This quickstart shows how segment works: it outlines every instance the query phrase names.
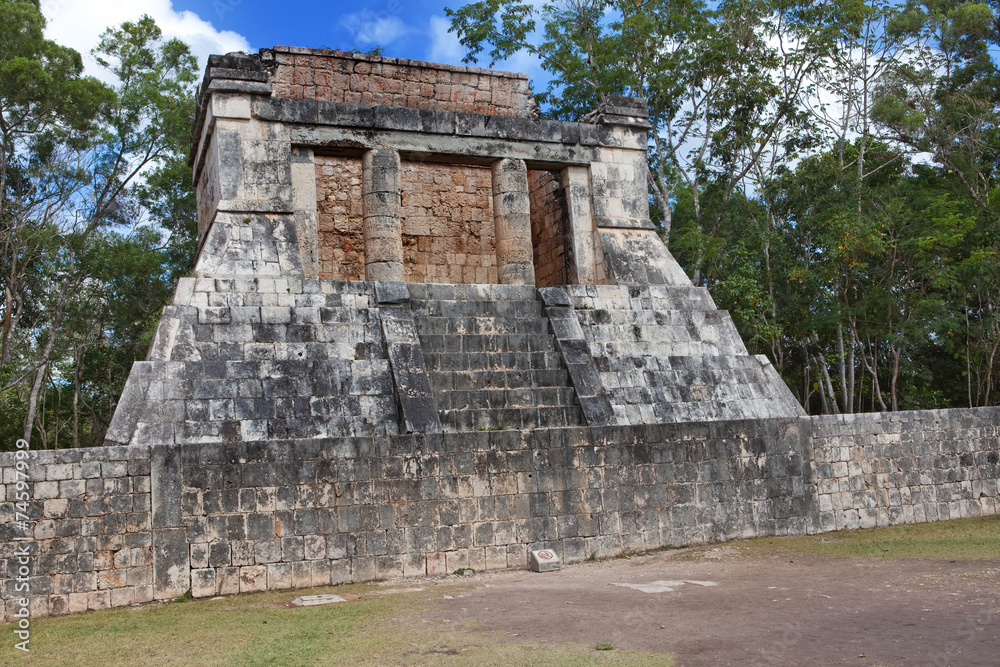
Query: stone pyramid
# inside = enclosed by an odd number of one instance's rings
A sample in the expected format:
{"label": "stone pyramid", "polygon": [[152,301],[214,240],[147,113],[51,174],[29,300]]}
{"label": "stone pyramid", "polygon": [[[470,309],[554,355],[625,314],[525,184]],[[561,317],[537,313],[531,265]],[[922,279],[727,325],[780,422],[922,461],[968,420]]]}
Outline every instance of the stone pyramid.
{"label": "stone pyramid", "polygon": [[114,444],[169,444],[326,438],[458,431],[687,422],[798,416],[803,411],[765,357],[749,356],[728,314],[717,309],[706,289],[693,286],[659,239],[649,218],[645,168],[648,125],[644,100],[613,97],[579,123],[540,121],[524,75],[328,51],[276,47],[257,56],[212,56],[203,84],[192,150],[202,242],[194,277],[183,279],[162,318],[148,359],[134,366],[107,439]]}

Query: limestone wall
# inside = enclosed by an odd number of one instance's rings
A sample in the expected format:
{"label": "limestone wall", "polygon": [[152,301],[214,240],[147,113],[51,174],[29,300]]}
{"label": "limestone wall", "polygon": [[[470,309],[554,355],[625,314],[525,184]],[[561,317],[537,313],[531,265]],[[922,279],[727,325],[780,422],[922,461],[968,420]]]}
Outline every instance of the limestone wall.
{"label": "limestone wall", "polygon": [[528,83],[528,75],[488,70],[476,67],[453,66],[320,49],[277,47],[263,54],[265,59],[272,58],[275,68],[271,80],[274,95],[280,97],[360,104],[368,106],[386,106],[453,111],[504,116],[528,117],[536,107]]}
{"label": "limestone wall", "polygon": [[477,166],[404,161],[400,169],[402,237],[405,281],[413,283],[492,284],[497,283],[497,268],[495,234],[493,215],[492,178],[489,168]]}
{"label": "limestone wall", "polygon": [[136,362],[106,438],[113,443],[139,445],[396,433],[397,415],[393,384],[372,283],[259,279],[184,279],[180,281],[173,303],[164,310],[147,362]]}
{"label": "limestone wall", "polygon": [[[22,597],[18,583],[18,549],[28,545],[30,611],[33,616],[67,613],[147,602],[154,598],[150,463],[148,447],[100,447],[85,449],[31,452],[24,478],[18,475],[13,452],[0,453],[3,481],[0,490],[0,518],[3,523],[0,533],[0,617],[15,613],[13,601]],[[14,526],[17,492],[28,492],[31,542],[16,541],[26,533]],[[18,482],[27,484],[19,489]]]}
{"label": "limestone wall", "polygon": [[362,190],[362,162],[359,157],[321,156],[315,156],[316,171],[317,213],[318,222],[319,278],[323,280],[363,280],[365,276],[364,263],[364,254]]}
{"label": "limestone wall", "polygon": [[[526,76],[306,49],[277,48],[257,56],[213,56],[201,91],[193,154],[203,243],[193,278],[184,279],[162,317],[147,361],[134,364],[106,442],[131,446],[30,453],[26,472],[17,469],[14,454],[1,454],[0,616],[10,617],[21,585],[17,550],[27,544],[31,603],[37,615],[174,598],[190,589],[197,596],[475,569],[524,568],[529,548],[551,547],[568,562],[663,546],[997,513],[1000,408],[807,418],[766,358],[749,356],[727,314],[690,283],[649,222],[645,161],[647,114],[644,101],[612,97],[581,123],[535,121]],[[26,494],[30,541],[17,541],[17,494]],[[550,171],[559,171],[565,208],[558,203]],[[535,282],[573,286],[535,290]]]}
{"label": "limestone wall", "polygon": [[1000,408],[940,410],[816,417],[812,419],[820,530],[881,526],[997,514],[1000,507],[998,484],[1000,477]]}
{"label": "limestone wall", "polygon": [[[203,245],[195,271],[199,277],[268,275],[294,279],[361,279],[360,264],[366,261],[364,279],[418,282],[528,284],[689,284],[687,278],[660,241],[649,218],[645,158],[648,124],[645,101],[611,96],[595,113],[577,123],[538,120],[525,75],[316,50],[276,47],[254,56],[212,56],[199,95],[191,160],[199,197],[199,227]],[[543,252],[533,258],[528,184],[519,176],[527,170],[556,173],[566,180],[564,212],[548,211],[551,201],[536,201],[536,237]],[[518,178],[492,182],[494,199],[487,207],[485,170],[502,167],[516,170]],[[361,201],[356,195],[358,172],[355,159],[361,159]],[[476,181],[477,193],[465,190],[462,181]],[[539,283],[533,265],[537,259],[543,277]],[[396,191],[411,204],[399,205]]]}
{"label": "limestone wall", "polygon": [[[33,614],[45,615],[175,597],[189,588],[197,596],[449,572],[464,566],[476,569],[524,568],[529,548],[555,548],[567,562],[637,550],[763,535],[806,534],[852,525],[887,525],[997,513],[999,409],[983,409],[622,427],[571,428],[322,439],[281,440],[31,452],[27,485],[33,529],[30,585]],[[0,507],[5,533],[0,548],[0,586],[7,615],[13,613],[17,569],[12,523],[17,479],[13,453],[3,453]]]}
{"label": "limestone wall", "polygon": [[567,285],[565,247],[567,216],[565,194],[559,182],[548,171],[530,170],[528,175],[533,252],[537,287]]}

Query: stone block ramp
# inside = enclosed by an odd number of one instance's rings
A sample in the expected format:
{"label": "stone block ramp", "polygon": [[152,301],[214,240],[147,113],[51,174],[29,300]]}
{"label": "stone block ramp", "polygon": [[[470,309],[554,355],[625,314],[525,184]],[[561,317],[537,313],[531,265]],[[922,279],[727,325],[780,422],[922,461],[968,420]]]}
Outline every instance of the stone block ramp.
{"label": "stone block ramp", "polygon": [[803,412],[794,397],[765,357],[749,355],[727,311],[717,310],[706,289],[689,286],[571,286],[566,289],[619,424],[661,423],[802,416]]}
{"label": "stone block ramp", "polygon": [[121,402],[129,409],[119,409],[107,435],[109,442],[124,444],[163,443],[188,443],[397,434],[398,414],[391,371],[380,327],[379,309],[375,306],[371,283],[256,279],[184,279],[171,306],[166,308],[146,362],[136,362]]}

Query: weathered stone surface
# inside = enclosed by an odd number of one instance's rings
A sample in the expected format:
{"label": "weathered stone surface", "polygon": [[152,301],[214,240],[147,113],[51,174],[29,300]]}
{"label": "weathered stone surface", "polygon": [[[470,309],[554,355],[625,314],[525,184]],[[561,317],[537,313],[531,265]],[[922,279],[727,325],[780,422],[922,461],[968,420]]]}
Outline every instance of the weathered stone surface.
{"label": "weathered stone surface", "polygon": [[[36,452],[32,458],[33,498],[55,493],[67,506],[47,501],[35,513],[33,553],[46,556],[35,561],[32,590],[39,600],[49,600],[59,578],[72,573],[72,595],[83,596],[84,603],[54,609],[86,609],[88,594],[109,591],[108,604],[117,605],[179,595],[189,589],[199,596],[374,578],[396,566],[410,574],[444,574],[479,562],[483,569],[526,567],[529,551],[547,549],[569,563],[622,551],[762,535],[801,534],[862,525],[889,525],[996,513],[1000,486],[1000,452],[996,432],[1000,408],[614,427],[542,429],[523,432],[503,431],[209,444],[179,447],[183,527],[160,528],[138,519],[149,498],[150,449],[136,446]],[[13,483],[13,453],[1,453],[4,483]],[[69,512],[78,490],[62,483],[87,479],[81,505]],[[0,574],[4,600],[12,595],[12,578]]]}
{"label": "weathered stone surface", "polygon": [[[405,433],[441,433],[442,429],[437,406],[434,399],[414,321],[408,305],[393,305],[381,308],[381,319]],[[383,285],[396,285],[390,296],[386,287],[386,297],[398,302],[410,298],[403,283],[381,283],[376,285],[376,290]]]}
{"label": "weathered stone surface", "polygon": [[[103,448],[31,452],[27,480],[19,479],[13,453],[0,453],[0,508],[9,515],[19,480],[30,492],[31,607],[52,614],[167,599],[189,591],[197,597],[476,569],[525,568],[532,552],[549,551],[566,563],[660,546],[996,514],[1000,495],[999,408],[807,418],[767,359],[749,355],[727,313],[717,309],[706,289],[693,287],[649,226],[645,167],[645,102],[613,97],[580,124],[533,121],[526,77],[318,50],[276,49],[259,55],[213,57],[202,89],[193,153],[202,246],[193,277],[182,280],[157,330],[147,361],[135,364]],[[0,543],[0,616],[12,614],[16,543]]]}
{"label": "weathered stone surface", "polygon": [[343,602],[347,600],[339,595],[331,594],[319,594],[317,595],[301,596],[294,599],[291,604],[298,606],[319,606]]}
{"label": "weathered stone surface", "polygon": [[363,227],[365,254],[365,279],[372,281],[404,281],[403,265],[402,230],[399,216],[400,208],[400,196],[399,181],[400,159],[397,151],[386,149],[374,149],[365,152],[362,162],[362,190],[364,209]]}
{"label": "weathered stone surface", "polygon": [[535,285],[527,173],[524,162],[520,160],[502,159],[492,165],[493,198],[498,280],[502,284],[514,284]]}
{"label": "weathered stone surface", "polygon": [[560,570],[562,567],[562,562],[559,556],[554,550],[547,549],[529,551],[528,568],[535,572],[548,572]]}

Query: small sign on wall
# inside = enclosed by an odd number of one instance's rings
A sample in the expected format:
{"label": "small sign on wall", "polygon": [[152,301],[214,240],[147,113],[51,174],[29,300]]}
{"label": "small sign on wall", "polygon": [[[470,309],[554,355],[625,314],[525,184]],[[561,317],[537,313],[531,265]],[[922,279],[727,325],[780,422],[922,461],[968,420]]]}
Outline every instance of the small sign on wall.
{"label": "small sign on wall", "polygon": [[546,572],[560,570],[562,566],[561,559],[555,551],[548,549],[534,550],[529,552],[529,567],[532,571],[539,572]]}

